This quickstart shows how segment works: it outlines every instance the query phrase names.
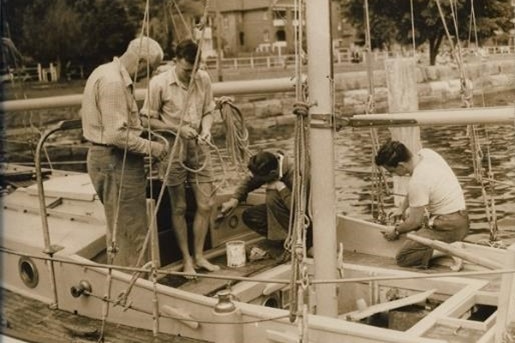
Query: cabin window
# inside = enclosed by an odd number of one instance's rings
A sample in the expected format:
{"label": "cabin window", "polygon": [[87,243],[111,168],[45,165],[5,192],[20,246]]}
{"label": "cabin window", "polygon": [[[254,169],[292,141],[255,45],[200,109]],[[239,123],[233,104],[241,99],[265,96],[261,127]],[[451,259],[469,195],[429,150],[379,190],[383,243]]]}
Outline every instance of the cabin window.
{"label": "cabin window", "polygon": [[276,33],[276,41],[286,41],[286,34],[284,30],[278,30]]}
{"label": "cabin window", "polygon": [[240,32],[239,35],[239,41],[241,46],[244,46],[245,42],[245,39],[244,32]]}
{"label": "cabin window", "polygon": [[30,258],[26,257],[22,257],[19,261],[19,275],[24,284],[29,288],[34,288],[38,285],[39,281],[39,276],[38,271],[35,264]]}

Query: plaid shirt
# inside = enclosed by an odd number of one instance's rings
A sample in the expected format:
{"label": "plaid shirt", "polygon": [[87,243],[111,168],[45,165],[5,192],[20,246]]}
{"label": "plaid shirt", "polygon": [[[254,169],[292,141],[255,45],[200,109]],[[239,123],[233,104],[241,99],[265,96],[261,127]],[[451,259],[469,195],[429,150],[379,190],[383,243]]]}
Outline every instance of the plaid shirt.
{"label": "plaid shirt", "polygon": [[183,106],[187,96],[187,87],[180,82],[175,72],[175,67],[172,68],[152,78],[149,85],[149,91],[150,97],[147,96],[141,111],[142,115],[162,120],[165,123],[173,127],[178,127],[181,114],[184,108],[184,112],[183,123],[189,125],[198,131],[200,128],[203,117],[213,112],[215,107],[210,79],[208,73],[199,69],[195,76],[192,92],[190,96],[188,106]]}
{"label": "plaid shirt", "polygon": [[[119,59],[115,57],[112,62],[101,65],[94,70],[89,77],[85,86],[80,113],[82,120],[84,138],[94,143],[110,145],[123,149],[127,146],[128,151],[143,154],[149,154],[149,141],[140,137],[143,130],[139,116],[136,102],[133,93],[133,81],[124,66],[120,63]],[[163,152],[163,145],[156,142],[150,142],[150,148],[153,156],[160,156]]]}

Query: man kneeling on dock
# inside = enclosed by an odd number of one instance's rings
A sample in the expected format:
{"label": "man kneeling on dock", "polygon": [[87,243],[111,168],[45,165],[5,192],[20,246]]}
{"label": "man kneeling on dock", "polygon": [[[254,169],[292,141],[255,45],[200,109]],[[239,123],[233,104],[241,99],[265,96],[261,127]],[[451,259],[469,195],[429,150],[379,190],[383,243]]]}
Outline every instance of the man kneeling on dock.
{"label": "man kneeling on dock", "polygon": [[[462,189],[453,171],[442,157],[432,149],[421,149],[416,155],[408,150],[405,145],[397,141],[389,141],[381,147],[375,159],[376,165],[382,166],[391,173],[400,176],[410,175],[407,194],[401,206],[394,214],[394,219],[404,218],[405,220],[391,228],[387,228],[383,233],[387,240],[397,240],[400,235],[415,230],[418,236],[437,240],[449,243],[462,240],[467,234],[469,229],[469,221]],[[396,255],[397,265],[404,267],[416,266],[422,268],[429,268],[430,259],[437,256],[430,247],[411,240],[407,240]]]}

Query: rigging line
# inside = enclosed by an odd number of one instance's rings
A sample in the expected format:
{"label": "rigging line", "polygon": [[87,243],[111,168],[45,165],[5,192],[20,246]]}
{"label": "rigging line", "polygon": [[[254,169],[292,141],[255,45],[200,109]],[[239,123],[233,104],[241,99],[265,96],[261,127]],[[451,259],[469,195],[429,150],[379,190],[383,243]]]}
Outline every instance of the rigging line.
{"label": "rigging line", "polygon": [[453,19],[453,22],[456,35],[456,45],[458,53],[457,59],[458,63],[460,63],[463,73],[463,77],[466,78],[465,71],[463,68],[463,56],[461,46],[458,24],[457,4],[454,0],[450,0],[451,15]]}
{"label": "rigging line", "polygon": [[[377,194],[378,218],[381,221],[387,217],[384,208],[384,199],[382,195],[383,191],[389,192],[388,185],[386,184],[382,169],[375,165],[374,160],[374,156],[376,155],[379,148],[379,138],[377,129],[371,127],[370,134],[372,142],[372,165],[373,173],[376,173],[384,177],[373,178],[373,188],[376,194],[371,196],[373,197],[371,206],[372,216],[374,217],[374,208],[375,203],[374,198]],[[366,32],[365,32],[367,55],[367,65],[368,87],[368,97],[366,107],[366,114],[370,114],[375,112],[375,95],[373,61],[371,42],[371,33],[370,18],[368,0],[365,0],[364,6],[365,12]]]}
{"label": "rigging line", "polygon": [[[485,62],[480,53],[479,47],[478,32],[477,28],[475,11],[474,0],[471,0],[471,20],[473,24],[473,28],[475,40],[475,54],[476,56],[480,56],[480,63],[481,63]],[[479,72],[480,74],[481,85],[481,89],[482,107],[486,107],[485,93],[484,88],[484,82],[481,77],[483,68],[480,68]]]}
{"label": "rigging line", "polygon": [[[152,133],[150,125],[150,119],[147,122],[147,128],[148,134],[147,138],[148,142],[148,150],[149,154],[148,159],[148,165],[149,175],[153,175],[153,157],[151,153],[151,147]],[[150,62],[148,58],[146,58],[146,74],[150,80]],[[144,24],[146,29],[147,36],[150,36],[149,18],[148,17]],[[147,84],[146,91],[146,95],[149,100],[151,95],[150,90],[149,84]],[[149,182],[149,190],[150,194],[154,194],[153,189],[153,182]],[[150,113],[150,104],[148,101],[147,106],[147,113]],[[146,56],[149,56],[149,46],[147,43],[147,51]],[[149,6],[149,1],[147,1],[146,5]],[[165,144],[165,148],[167,147]]]}
{"label": "rigging line", "polygon": [[410,6],[411,24],[412,37],[413,55],[415,58],[416,54],[416,44],[415,31],[415,27],[414,20],[415,22],[414,15],[414,7],[413,0],[410,0]]}
{"label": "rigging line", "polygon": [[[156,261],[152,252],[151,267],[152,271],[151,276],[153,288],[153,296],[152,300],[153,306],[153,336],[157,337],[159,330],[159,315],[157,291],[157,276],[155,272],[156,268]],[[148,128],[148,150],[149,154],[148,159],[148,165],[149,175],[153,175],[153,157],[151,151],[151,147],[152,133],[150,129],[150,119],[147,124]],[[149,80],[150,78],[150,63],[149,58],[145,58],[146,62],[146,74]],[[146,29],[147,36],[150,36],[150,21],[148,16],[144,24]],[[146,254],[141,251],[136,265],[140,264]],[[153,182],[149,182],[149,188],[150,194],[153,194]],[[150,87],[148,83],[146,89],[147,96],[150,100]],[[150,56],[150,49],[148,41],[147,46],[146,56]],[[152,232],[153,226],[148,225],[147,232]],[[146,12],[149,13],[149,1],[146,2],[147,7]],[[150,113],[150,104],[148,104],[147,113]],[[152,243],[152,250],[154,250],[154,246]],[[165,149],[168,147],[165,143]],[[152,215],[152,213],[148,213],[147,215]],[[149,209],[153,209],[151,205]]]}
{"label": "rigging line", "polygon": [[183,39],[183,38],[179,30],[175,20],[173,10],[173,6],[171,1],[167,2],[167,10],[169,11],[170,19],[171,17],[172,24],[176,37],[173,37],[178,41],[182,41]]}
{"label": "rigging line", "polygon": [[452,54],[457,64],[458,69],[460,76],[460,90],[463,103],[468,108],[472,106],[473,95],[471,82],[467,79],[463,62],[460,40],[457,22],[457,14],[454,9],[453,0],[450,0],[451,15],[455,29],[456,37],[456,46],[453,41],[446,23],[444,14],[439,0],[436,0],[437,7],[448,39],[451,47]]}
{"label": "rigging line", "polygon": [[[115,224],[113,232],[113,249],[117,249],[116,244],[116,237],[115,233],[117,232],[118,226],[119,209],[121,201],[121,195],[123,187],[123,178],[126,161],[129,133],[129,127],[127,128],[126,143],[123,159],[122,168],[122,175],[120,183],[120,189],[117,201]],[[147,229],[147,233],[141,250],[137,260],[136,265],[141,265],[145,256],[150,238],[151,229],[148,229],[154,226],[156,221],[154,218],[157,214],[158,206],[155,211],[155,213],[152,217],[151,225]],[[150,8],[149,0],[147,0],[145,10],[141,32],[139,49],[138,54],[138,61],[141,54],[142,44],[142,40],[146,29],[147,36],[149,33],[149,24],[150,20],[149,16]],[[122,293],[125,301],[130,292],[136,278],[137,280],[138,273],[132,275],[131,282],[126,290]],[[146,60],[147,76],[150,76],[150,62],[147,57]],[[149,56],[149,43],[147,40],[147,47],[146,55]],[[137,82],[137,69],[134,75],[134,82]],[[147,84],[147,96],[150,88]],[[152,176],[152,168],[150,165],[150,171]],[[152,162],[152,158],[150,155],[150,163]]]}
{"label": "rigging line", "polygon": [[[99,337],[98,342],[104,342],[104,336],[107,319],[107,318],[109,314],[109,302],[104,302],[102,306],[102,314],[100,334]],[[108,300],[111,296],[112,276],[112,270],[113,269],[109,268],[108,273],[106,277],[105,293],[103,298]]]}
{"label": "rigging line", "polygon": [[[163,180],[167,180],[171,170],[172,162],[178,147],[179,135],[184,122],[184,118],[189,101],[193,91],[193,85],[195,80],[200,59],[201,48],[201,44],[199,44],[193,67],[193,70],[189,81],[187,93],[184,102],[182,109],[181,107],[179,124],[177,130],[177,139],[175,139],[169,154],[166,171]],[[151,218],[150,228],[156,225],[158,211],[163,198],[166,187],[166,182],[163,182],[160,189],[154,212]],[[137,265],[141,264],[143,256],[146,252],[150,238],[151,231],[147,230],[142,250],[138,258]],[[125,302],[138,277],[139,271],[133,274],[131,281],[123,295],[123,300]],[[204,20],[207,15],[207,9],[209,0],[206,0],[204,14],[203,16]],[[202,28],[201,43],[203,39],[203,33],[205,26]]]}
{"label": "rigging line", "polygon": [[[490,233],[489,238],[491,243],[497,240],[498,228],[495,204],[495,199],[493,195],[495,191],[493,182],[489,180],[490,192],[490,197],[487,193],[485,187],[485,180],[481,174],[481,159],[477,155],[477,162],[474,158],[474,169],[476,177],[480,182],[482,190],[482,195],[485,207],[485,210],[489,225]],[[471,0],[471,22],[474,26],[474,31],[476,52],[476,56],[479,48],[475,13],[473,0]],[[482,154],[480,144],[477,137],[476,126],[472,124],[472,136],[473,142],[475,150],[471,150]],[[494,180],[491,168],[491,159],[489,146],[487,146],[488,168],[487,175],[490,180]],[[481,82],[481,92],[483,107],[486,106],[485,101],[484,82]],[[488,140],[488,132],[485,126],[485,134]],[[484,61],[481,57],[481,63]],[[480,74],[482,69],[480,68]]]}
{"label": "rigging line", "polygon": [[[112,263],[118,252],[117,241],[117,237],[119,220],[121,203],[122,194],[124,187],[124,183],[129,141],[130,134],[129,117],[131,114],[131,109],[128,109],[125,139],[124,149],[122,161],[120,181],[116,202],[114,220],[112,232],[110,247],[108,247],[108,261]],[[140,35],[140,42],[137,57],[137,63],[139,64],[140,57],[142,52],[142,48],[143,36],[145,32],[145,24],[148,24],[149,20],[149,0],[147,0]],[[138,68],[135,69],[132,79],[134,84],[138,81]],[[148,58],[146,58],[147,64],[147,75],[148,73]],[[132,87],[131,92],[134,99],[134,91]],[[149,47],[147,43],[147,56]]]}
{"label": "rigging line", "polygon": [[[180,10],[179,6],[175,0],[172,0],[173,5],[175,5],[177,11],[182,23],[185,28],[186,31],[189,36],[189,37],[193,38],[193,32],[187,23],[183,15],[181,10]],[[206,6],[207,9],[207,4]],[[207,3],[207,1],[205,2]]]}

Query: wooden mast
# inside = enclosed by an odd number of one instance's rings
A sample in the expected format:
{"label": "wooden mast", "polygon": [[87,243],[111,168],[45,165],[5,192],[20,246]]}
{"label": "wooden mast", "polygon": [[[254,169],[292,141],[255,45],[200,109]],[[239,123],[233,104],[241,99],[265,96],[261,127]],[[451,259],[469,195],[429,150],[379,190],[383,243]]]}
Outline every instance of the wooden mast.
{"label": "wooden mast", "polygon": [[[315,277],[317,279],[337,279],[337,265],[336,222],[334,184],[334,157],[332,121],[333,116],[332,99],[333,65],[332,52],[330,0],[324,1],[306,1],[306,32],[308,52],[308,80],[309,102],[313,105],[310,109],[311,121],[310,128],[312,201]],[[316,293],[317,314],[333,317],[338,316],[336,288],[336,284],[317,284]]]}

